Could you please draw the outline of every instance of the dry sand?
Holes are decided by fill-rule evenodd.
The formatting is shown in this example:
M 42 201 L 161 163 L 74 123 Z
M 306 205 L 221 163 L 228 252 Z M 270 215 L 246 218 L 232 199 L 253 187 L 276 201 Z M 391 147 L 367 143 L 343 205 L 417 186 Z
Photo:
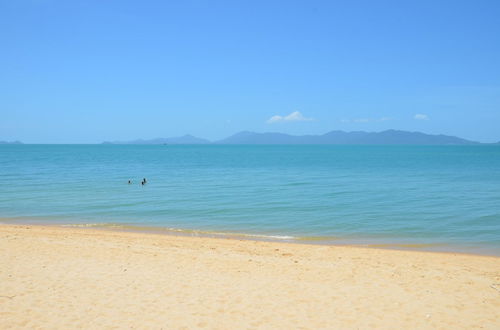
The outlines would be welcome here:
M 210 328 L 214 329 L 247 328 L 367 329 L 372 328 L 439 328 L 443 329 L 472 328 L 500 329 L 500 258 L 483 256 L 294 244 L 176 236 L 41 226 L 0 225 L 0 328 L 94 328 Z

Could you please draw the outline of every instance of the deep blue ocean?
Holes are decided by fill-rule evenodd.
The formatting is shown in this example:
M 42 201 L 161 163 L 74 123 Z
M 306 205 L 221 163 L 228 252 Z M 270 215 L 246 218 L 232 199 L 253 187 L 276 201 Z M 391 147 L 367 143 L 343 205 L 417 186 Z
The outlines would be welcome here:
M 207 234 L 330 244 L 354 244 L 480 253 L 500 255 L 500 146 L 349 146 L 327 145 L 235 145 L 1 145 L 0 150 L 0 221 L 11 223 L 34 223 L 123 228 L 183 233 L 192 235 Z M 147 185 L 140 184 L 143 178 L 147 179 Z

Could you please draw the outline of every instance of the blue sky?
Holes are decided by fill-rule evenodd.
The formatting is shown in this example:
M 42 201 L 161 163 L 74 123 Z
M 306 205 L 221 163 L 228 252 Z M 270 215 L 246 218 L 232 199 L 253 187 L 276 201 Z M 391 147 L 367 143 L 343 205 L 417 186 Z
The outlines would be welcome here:
M 28 143 L 97 143 L 102 141 L 177 136 L 188 133 L 211 139 L 219 139 L 242 130 L 283 132 L 293 134 L 318 134 L 333 130 L 355 130 L 378 131 L 391 128 L 454 135 L 478 141 L 491 142 L 500 140 L 500 1 L 259 1 L 112 1 L 0 0 L 0 140 L 21 140 Z

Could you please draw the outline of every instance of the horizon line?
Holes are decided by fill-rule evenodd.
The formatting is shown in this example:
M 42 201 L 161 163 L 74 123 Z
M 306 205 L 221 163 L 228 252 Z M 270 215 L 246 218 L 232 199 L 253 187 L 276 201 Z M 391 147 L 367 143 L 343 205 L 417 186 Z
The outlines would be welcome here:
M 296 135 L 282 132 L 268 131 L 260 132 L 245 130 L 240 131 L 219 139 L 208 139 L 193 135 L 189 133 L 182 135 L 166 137 L 144 138 L 139 138 L 127 140 L 105 140 L 98 142 L 24 142 L 21 140 L 0 140 L 0 145 L 29 144 L 52 145 L 88 145 L 111 144 L 123 144 L 121 145 L 133 144 L 137 145 L 136 141 L 147 141 L 177 139 L 188 137 L 206 141 L 201 143 L 164 143 L 169 145 L 181 144 L 188 145 L 215 144 L 242 133 L 247 133 L 260 135 L 267 134 L 273 134 L 294 137 L 320 137 L 333 132 L 347 133 L 345 134 L 355 133 L 378 134 L 390 131 L 414 134 L 420 134 L 437 137 L 448 137 L 457 138 L 475 144 L 499 144 L 500 140 L 491 142 L 479 141 L 471 140 L 457 136 L 440 133 L 424 133 L 420 131 L 409 131 L 397 129 L 389 129 L 377 131 L 368 131 L 358 130 L 348 131 L 337 129 L 335 130 L 331 130 L 324 133 L 316 134 L 304 134 Z M 287 144 L 300 144 L 305 145 L 324 144 L 326 143 L 284 143 Z M 354 143 L 330 143 L 332 144 L 343 145 L 341 144 L 350 145 Z M 285 144 L 283 143 L 274 143 L 252 143 L 255 144 Z M 381 145 L 385 144 L 390 145 L 395 143 L 378 143 Z M 253 144 L 251 143 L 237 143 L 240 144 Z

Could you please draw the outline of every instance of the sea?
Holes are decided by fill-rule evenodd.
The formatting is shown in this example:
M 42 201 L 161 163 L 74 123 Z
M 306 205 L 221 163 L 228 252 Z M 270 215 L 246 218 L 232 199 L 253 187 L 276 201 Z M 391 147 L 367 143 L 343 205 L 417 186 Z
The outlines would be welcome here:
M 444 146 L 374 145 L 0 145 L 0 223 L 45 224 L 123 230 L 134 230 L 169 234 L 211 236 L 244 239 L 275 240 L 296 243 L 346 245 L 486 254 L 500 256 L 500 145 Z

